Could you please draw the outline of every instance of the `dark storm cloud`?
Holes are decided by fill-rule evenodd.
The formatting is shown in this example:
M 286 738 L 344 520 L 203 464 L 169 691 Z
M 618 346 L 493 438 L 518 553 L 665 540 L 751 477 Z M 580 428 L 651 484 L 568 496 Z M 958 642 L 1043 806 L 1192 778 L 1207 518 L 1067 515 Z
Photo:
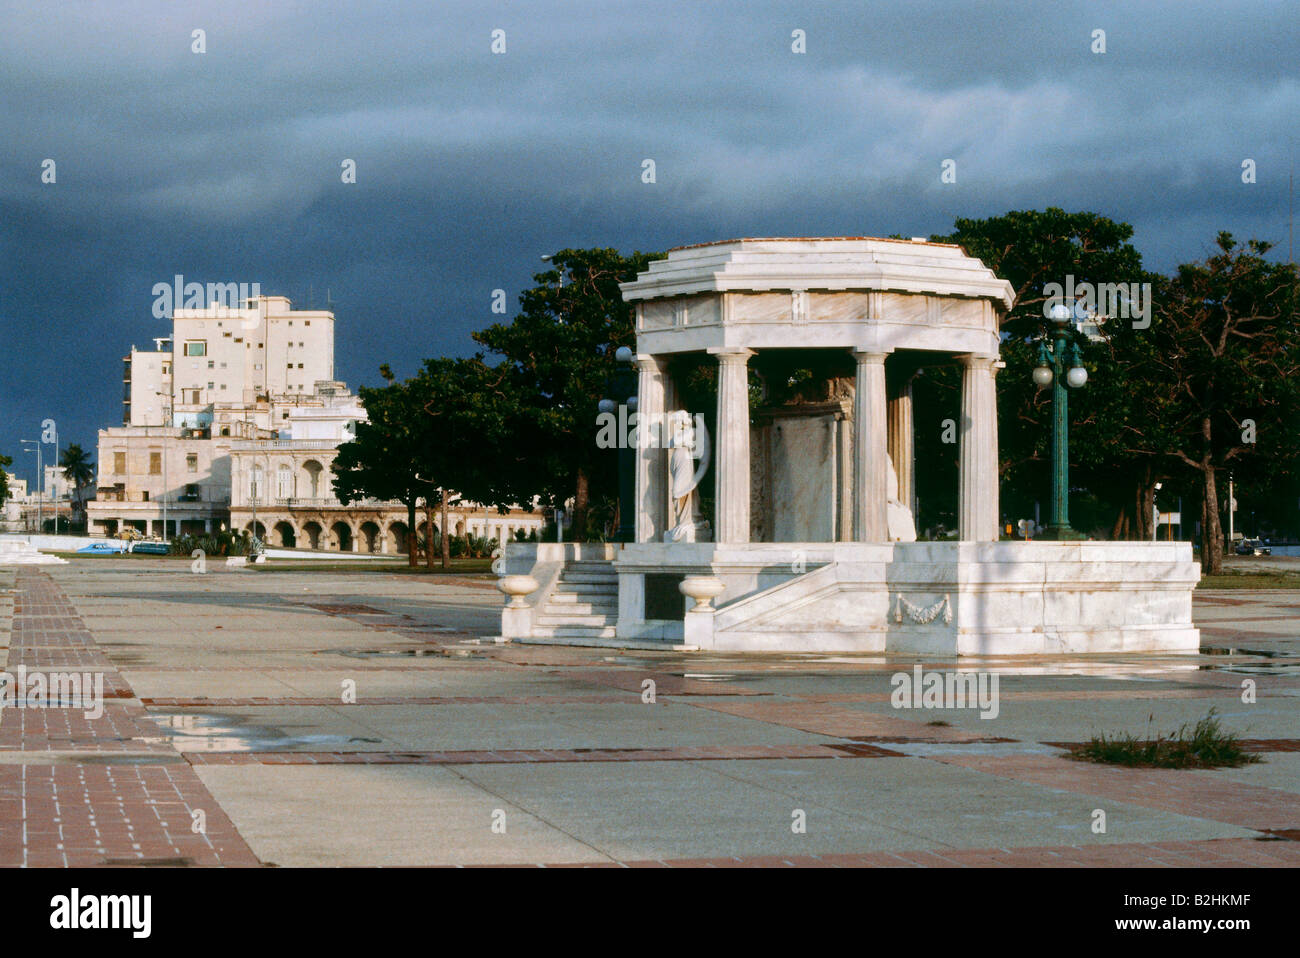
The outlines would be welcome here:
M 152 285 L 180 273 L 195 281 L 259 281 L 265 291 L 337 302 L 338 375 L 353 384 L 372 382 L 382 361 L 410 374 L 419 357 L 470 351 L 469 331 L 491 323 L 490 292 L 499 286 L 515 296 L 553 248 L 599 244 L 647 250 L 738 235 L 925 234 L 949 229 L 954 218 L 1051 205 L 1094 210 L 1135 223 L 1139 248 L 1157 269 L 1203 254 L 1218 228 L 1286 243 L 1286 178 L 1300 101 L 1296 5 L 1282 2 L 1119 4 L 941 2 L 751 3 L 524 3 L 270 4 L 136 4 L 6 5 L 0 35 L 0 216 L 0 451 L 14 453 L 48 415 L 60 421 L 61 438 L 93 445 L 95 428 L 120 421 L 120 355 L 166 329 L 150 315 Z M 941 185 L 938 170 L 944 158 L 957 160 L 958 183 Z M 43 158 L 58 161 L 58 184 L 39 183 Z M 489 53 L 491 29 L 506 29 L 507 54 Z M 1240 183 L 1244 157 L 1259 162 L 1259 183 Z M 358 183 L 339 182 L 342 159 L 358 161 Z M 207 54 L 190 53 L 191 30 L 206 30 Z M 655 159 L 658 183 L 640 183 L 640 162 Z M 808 53 L 792 55 L 790 32 L 806 30 Z M 1106 30 L 1107 54 L 1088 51 L 1094 28 Z

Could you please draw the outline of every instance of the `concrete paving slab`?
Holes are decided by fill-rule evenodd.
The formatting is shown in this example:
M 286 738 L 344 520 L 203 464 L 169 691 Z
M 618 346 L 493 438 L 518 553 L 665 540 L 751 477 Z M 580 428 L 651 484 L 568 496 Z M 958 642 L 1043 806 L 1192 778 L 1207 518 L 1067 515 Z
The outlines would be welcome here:
M 454 772 L 440 767 L 198 767 L 198 775 L 234 823 L 243 838 L 262 861 L 283 866 L 384 866 L 494 864 L 541 861 L 596 862 L 609 860 L 590 846 Z M 503 821 L 497 811 L 504 812 L 504 833 L 493 832 L 493 823 Z

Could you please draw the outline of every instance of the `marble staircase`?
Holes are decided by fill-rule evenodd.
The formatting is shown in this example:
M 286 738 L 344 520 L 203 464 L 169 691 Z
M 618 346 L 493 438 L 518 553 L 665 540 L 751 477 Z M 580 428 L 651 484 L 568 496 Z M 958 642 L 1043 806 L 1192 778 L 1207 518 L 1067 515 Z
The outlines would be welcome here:
M 555 586 L 536 619 L 533 636 L 547 638 L 594 639 L 614 638 L 618 609 L 618 576 L 610 560 L 578 560 L 566 564 Z

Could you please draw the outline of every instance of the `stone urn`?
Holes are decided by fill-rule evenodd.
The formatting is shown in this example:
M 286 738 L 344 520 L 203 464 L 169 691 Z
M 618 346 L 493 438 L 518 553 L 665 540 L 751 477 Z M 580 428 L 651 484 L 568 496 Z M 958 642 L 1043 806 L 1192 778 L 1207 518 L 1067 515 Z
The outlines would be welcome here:
M 706 576 L 688 576 L 677 586 L 682 594 L 696 600 L 691 612 L 711 612 L 715 609 L 710 605 L 711 600 L 722 594 L 726 589 L 725 584 L 718 578 Z
M 527 608 L 524 597 L 536 591 L 541 586 L 534 577 L 527 575 L 507 575 L 498 580 L 496 587 L 505 594 L 512 598 L 507 607 L 514 608 Z

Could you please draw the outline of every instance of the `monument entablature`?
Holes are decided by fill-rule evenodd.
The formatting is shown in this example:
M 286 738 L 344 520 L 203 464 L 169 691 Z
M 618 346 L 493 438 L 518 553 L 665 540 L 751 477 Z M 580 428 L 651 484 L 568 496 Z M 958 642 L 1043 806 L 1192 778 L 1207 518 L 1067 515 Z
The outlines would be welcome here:
M 742 239 L 675 249 L 632 282 L 622 285 L 623 297 L 635 306 L 639 352 L 661 355 L 721 348 L 847 348 L 889 353 L 901 349 L 997 355 L 999 320 L 1014 303 L 1012 287 L 955 245 L 864 238 L 806 239 Z

